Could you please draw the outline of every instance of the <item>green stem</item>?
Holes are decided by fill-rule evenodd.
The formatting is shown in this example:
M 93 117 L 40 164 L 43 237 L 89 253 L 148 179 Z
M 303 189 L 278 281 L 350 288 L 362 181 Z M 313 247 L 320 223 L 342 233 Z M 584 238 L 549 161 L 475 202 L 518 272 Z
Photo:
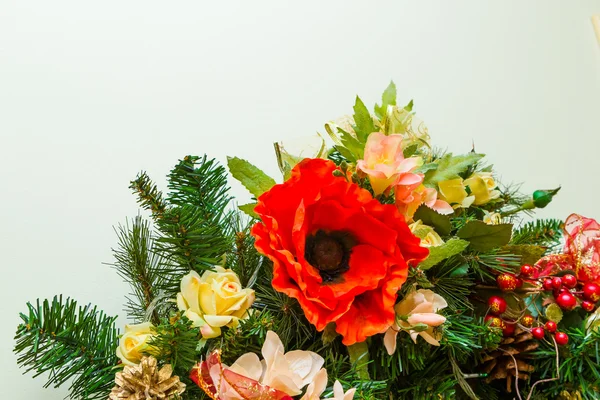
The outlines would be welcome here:
M 350 358 L 350 362 L 354 365 L 358 378 L 364 381 L 370 381 L 370 376 L 368 371 L 369 355 L 368 346 L 366 342 L 359 342 L 361 343 L 356 343 L 347 347 L 349 356 Z

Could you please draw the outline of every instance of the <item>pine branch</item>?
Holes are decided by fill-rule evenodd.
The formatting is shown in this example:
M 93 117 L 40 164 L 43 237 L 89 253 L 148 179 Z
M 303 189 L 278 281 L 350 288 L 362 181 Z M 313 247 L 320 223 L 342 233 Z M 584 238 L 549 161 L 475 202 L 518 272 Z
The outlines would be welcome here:
M 173 272 L 159 254 L 155 252 L 154 245 L 149 222 L 144 220 L 141 216 L 137 216 L 131 222 L 127 221 L 125 226 L 119 225 L 116 231 L 118 238 L 118 247 L 112 250 L 115 261 L 112 265 L 117 272 L 131 287 L 131 297 L 127 297 L 126 313 L 137 323 L 143 322 L 147 311 L 160 290 L 164 287 L 164 283 L 170 281 Z M 157 310 L 153 310 L 151 317 L 152 323 L 158 323 L 159 317 Z
M 556 219 L 543 219 L 530 222 L 524 224 L 513 232 L 512 243 L 515 244 L 524 244 L 535 245 L 553 248 L 561 244 L 563 221 Z
M 136 178 L 136 179 L 130 182 L 129 188 L 138 195 L 138 202 L 143 209 L 150 210 L 155 218 L 159 218 L 163 214 L 167 207 L 167 205 L 163 199 L 162 194 L 146 173 L 147 172 L 141 172 Z
M 115 350 L 118 345 L 118 332 L 114 324 L 116 317 L 110 317 L 90 305 L 79 308 L 74 300 L 67 299 L 64 303 L 61 296 L 50 301 L 45 299 L 41 306 L 38 299 L 36 306 L 28 303 L 28 314 L 20 314 L 23 323 L 19 325 L 15 338 L 16 344 L 14 351 L 18 356 L 18 364 L 22 367 L 26 368 L 26 372 L 34 371 L 36 377 L 46 372 L 50 373 L 45 387 L 52 385 L 57 388 L 72 378 L 69 399 L 105 399 L 114 383 L 114 369 L 118 361 Z

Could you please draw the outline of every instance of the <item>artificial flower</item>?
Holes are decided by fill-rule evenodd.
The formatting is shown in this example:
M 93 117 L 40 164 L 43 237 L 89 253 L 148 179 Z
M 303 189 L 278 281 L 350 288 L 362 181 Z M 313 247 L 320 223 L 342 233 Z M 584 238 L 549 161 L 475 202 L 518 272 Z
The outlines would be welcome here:
M 404 158 L 402 147 L 402 135 L 397 134 L 393 135 L 386 135 L 380 132 L 373 132 L 368 137 L 364 153 L 364 159 L 357 161 L 357 169 L 367 174 L 375 195 L 379 195 L 392 186 L 411 186 L 416 184 L 420 184 L 423 180 L 423 175 L 412 173 L 415 168 L 422 164 L 421 158 L 417 157 Z
M 395 201 L 400 213 L 404 215 L 407 220 L 412 220 L 417 209 L 423 204 L 432 209 L 440 214 L 445 215 L 452 214 L 454 210 L 447 201 L 438 199 L 438 194 L 435 189 L 425 187 L 423 184 L 419 183 L 415 185 L 399 185 L 395 187 Z
M 397 335 L 400 330 L 404 330 L 408 332 L 415 344 L 419 335 L 432 345 L 439 346 L 440 334 L 433 329 L 446 322 L 446 317 L 436 313 L 448 306 L 444 298 L 428 289 L 420 289 L 411 293 L 395 306 L 397 317 L 395 326 L 390 327 L 387 331 L 384 338 L 384 344 L 387 350 L 390 355 L 396 351 Z M 421 329 L 417 329 L 417 325 L 421 325 Z
M 474 195 L 469 196 L 466 190 L 464 182 L 462 178 L 457 178 L 438 182 L 439 192 L 443 199 L 453 206 L 455 208 L 468 208 L 474 203 L 475 199 Z
M 294 396 L 301 394 L 304 387 L 315 380 L 324 362 L 323 358 L 316 353 L 308 351 L 296 350 L 285 353 L 284 347 L 278 335 L 272 331 L 268 331 L 262 349 L 263 361 L 254 353 L 247 353 L 238 358 L 231 367 L 218 363 L 204 368 L 210 376 L 215 392 L 219 394 L 218 398 L 222 400 L 235 399 L 241 399 L 245 397 L 235 397 L 240 394 L 236 384 L 232 386 L 230 380 L 221 378 L 224 369 L 230 374 L 245 378 L 236 380 L 244 383 L 244 387 L 248 387 L 248 380 L 254 382 L 264 390 L 272 390 Z M 202 364 L 200 370 L 195 373 L 197 378 L 202 376 Z
M 442 245 L 444 242 L 434 228 L 430 226 L 423 224 L 421 220 L 417 220 L 417 221 L 409 225 L 409 228 L 415 235 L 421 239 L 420 245 L 423 247 L 433 247 Z
M 298 300 L 308 320 L 321 332 L 331 322 L 336 322 L 336 331 L 343 336 L 343 343 L 347 345 L 363 341 L 368 337 L 385 331 L 394 322 L 395 316 L 393 310 L 398 290 L 407 278 L 409 262 L 415 265 L 428 256 L 428 250 L 419 245 L 420 240 L 411 233 L 405 221 L 394 205 L 381 204 L 367 191 L 341 177 L 334 177 L 335 164 L 329 160 L 307 159 L 296 166 L 286 182 L 276 185 L 259 197 L 255 212 L 263 219 L 252 228 L 256 248 L 273 262 L 273 284 L 274 289 Z
M 232 327 L 237 326 L 239 319 L 247 316 L 247 311 L 254 301 L 255 295 L 253 289 L 242 288 L 238 276 L 232 271 L 216 266 L 214 271 L 205 271 L 202 276 L 193 270 L 182 278 L 180 288 L 181 292 L 177 294 L 177 304 L 179 309 L 185 312 L 186 317 L 193 322 L 193 326 L 200 327 L 204 339 L 218 337 L 221 333 L 221 327 L 225 326 Z
M 501 194 L 499 190 L 496 190 L 497 185 L 494 180 L 491 172 L 478 172 L 473 174 L 463 182 L 469 187 L 471 193 L 475 198 L 473 204 L 478 205 L 482 205 L 487 203 L 492 200 L 497 199 Z
M 483 222 L 489 225 L 497 225 L 502 223 L 502 216 L 500 213 L 496 212 L 492 212 L 484 211 L 484 213 Z
M 305 393 L 300 400 L 321 400 L 320 395 L 325 391 L 327 384 L 327 372 L 325 369 L 321 369 L 315 376 L 313 381 L 309 384 Z M 352 400 L 356 390 L 355 388 L 350 389 L 345 393 L 340 382 L 336 380 L 333 387 L 333 397 L 330 397 L 331 400 Z
M 116 354 L 123 364 L 131 366 L 137 365 L 145 354 L 151 352 L 151 347 L 149 344 L 154 334 L 154 326 L 149 322 L 145 322 L 145 323 L 126 325 L 124 334 L 122 336 L 119 341 L 119 345 L 116 350 Z

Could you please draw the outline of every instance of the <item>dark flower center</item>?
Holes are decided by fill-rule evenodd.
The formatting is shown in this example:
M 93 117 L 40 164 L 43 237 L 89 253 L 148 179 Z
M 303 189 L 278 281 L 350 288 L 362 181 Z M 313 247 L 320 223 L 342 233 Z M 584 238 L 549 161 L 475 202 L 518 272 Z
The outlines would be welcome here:
M 354 244 L 354 240 L 351 235 L 345 232 L 326 232 L 322 230 L 318 230 L 315 234 L 307 237 L 305 248 L 305 259 L 313 266 L 318 269 L 324 282 L 330 282 L 338 278 L 349 269 L 349 261 L 352 248 Z

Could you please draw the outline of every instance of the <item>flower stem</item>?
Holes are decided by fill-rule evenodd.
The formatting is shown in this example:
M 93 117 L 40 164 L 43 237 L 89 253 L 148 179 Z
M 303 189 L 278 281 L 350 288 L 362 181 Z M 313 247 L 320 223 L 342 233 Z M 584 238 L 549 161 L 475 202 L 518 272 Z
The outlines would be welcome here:
M 349 356 L 350 358 L 350 362 L 354 365 L 358 378 L 364 381 L 370 381 L 370 376 L 368 371 L 369 355 L 368 346 L 366 341 L 353 344 L 347 347 Z

